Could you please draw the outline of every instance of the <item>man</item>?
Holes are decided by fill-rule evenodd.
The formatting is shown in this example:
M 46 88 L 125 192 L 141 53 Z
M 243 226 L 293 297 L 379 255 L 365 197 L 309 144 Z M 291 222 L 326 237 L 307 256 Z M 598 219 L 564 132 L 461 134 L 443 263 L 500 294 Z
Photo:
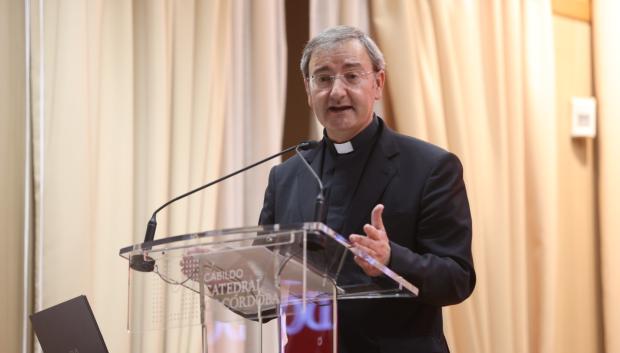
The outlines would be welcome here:
M 470 295 L 475 285 L 475 275 L 471 252 L 471 219 L 460 163 L 456 156 L 428 143 L 392 132 L 373 112 L 374 102 L 381 98 L 386 77 L 382 53 L 367 35 L 352 27 L 341 26 L 326 30 L 307 43 L 300 62 L 309 104 L 324 129 L 324 136 L 318 148 L 306 152 L 304 156 L 329 190 L 327 225 L 341 234 L 348 235 L 351 242 L 420 288 L 419 297 L 412 299 L 378 299 L 338 301 L 339 331 L 339 352 L 350 353 L 449 352 L 442 328 L 442 306 L 459 303 Z M 298 157 L 294 157 L 271 170 L 260 220 L 261 224 L 283 224 L 313 221 L 312 203 L 316 194 L 312 178 Z M 373 277 L 381 274 L 362 259 L 353 259 L 367 276 Z

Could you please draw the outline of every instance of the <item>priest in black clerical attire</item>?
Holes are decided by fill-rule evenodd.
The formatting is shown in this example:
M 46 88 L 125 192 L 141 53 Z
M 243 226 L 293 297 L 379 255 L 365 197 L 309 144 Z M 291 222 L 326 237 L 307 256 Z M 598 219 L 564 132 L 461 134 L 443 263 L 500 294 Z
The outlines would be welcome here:
M 323 142 L 319 147 L 321 162 L 319 173 L 328 195 L 327 224 L 338 233 L 342 232 L 352 198 L 355 193 L 377 136 L 379 128 L 378 118 L 374 118 L 368 127 L 350 140 L 340 144 L 332 141 L 325 135 Z
M 323 181 L 328 197 L 327 225 L 350 240 L 355 245 L 418 287 L 420 291 L 418 298 L 349 300 L 338 302 L 338 343 L 340 353 L 422 353 L 449 352 L 442 326 L 442 307 L 459 303 L 471 294 L 475 285 L 475 274 L 471 251 L 472 227 L 461 162 L 455 155 L 429 143 L 393 132 L 373 111 L 375 101 L 381 98 L 386 76 L 383 55 L 371 38 L 356 28 L 340 26 L 324 31 L 308 42 L 302 55 L 301 66 L 309 104 L 324 129 L 324 135 L 318 148 L 303 152 L 303 156 Z M 261 224 L 288 224 L 313 221 L 316 182 L 299 157 L 295 156 L 271 170 L 260 220 Z M 359 269 L 360 276 L 367 276 L 369 280 L 382 274 L 361 259 L 354 258 L 349 265 Z

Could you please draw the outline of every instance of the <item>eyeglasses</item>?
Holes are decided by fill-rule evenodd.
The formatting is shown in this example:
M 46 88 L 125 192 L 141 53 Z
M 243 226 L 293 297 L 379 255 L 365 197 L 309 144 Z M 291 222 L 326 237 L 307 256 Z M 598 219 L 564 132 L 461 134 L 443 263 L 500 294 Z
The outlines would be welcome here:
M 368 74 L 375 73 L 375 71 L 364 72 L 360 71 L 350 71 L 339 75 L 319 74 L 310 76 L 311 88 L 319 90 L 323 90 L 331 88 L 334 84 L 336 79 L 340 78 L 344 84 L 350 87 L 355 87 L 359 86 Z

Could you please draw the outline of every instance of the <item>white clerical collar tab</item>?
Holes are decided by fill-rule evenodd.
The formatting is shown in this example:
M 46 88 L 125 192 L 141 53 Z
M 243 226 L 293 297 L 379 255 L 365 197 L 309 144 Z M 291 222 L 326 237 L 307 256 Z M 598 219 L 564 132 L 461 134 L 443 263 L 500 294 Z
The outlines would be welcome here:
M 334 143 L 334 146 L 338 154 L 346 154 L 354 151 L 354 149 L 350 141 L 349 141 L 340 144 Z

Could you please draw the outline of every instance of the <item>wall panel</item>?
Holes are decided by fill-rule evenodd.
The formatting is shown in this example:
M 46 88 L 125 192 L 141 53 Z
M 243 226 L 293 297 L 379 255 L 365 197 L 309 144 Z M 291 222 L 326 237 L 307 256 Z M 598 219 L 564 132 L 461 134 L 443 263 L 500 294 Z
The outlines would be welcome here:
M 19 352 L 21 345 L 21 312 L 23 304 L 22 297 L 22 249 L 24 205 L 24 174 L 25 98 L 24 75 L 25 70 L 24 39 L 24 6 L 22 1 L 0 0 L 0 202 L 0 342 L 0 352 Z

